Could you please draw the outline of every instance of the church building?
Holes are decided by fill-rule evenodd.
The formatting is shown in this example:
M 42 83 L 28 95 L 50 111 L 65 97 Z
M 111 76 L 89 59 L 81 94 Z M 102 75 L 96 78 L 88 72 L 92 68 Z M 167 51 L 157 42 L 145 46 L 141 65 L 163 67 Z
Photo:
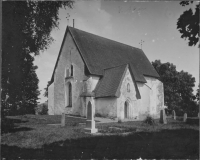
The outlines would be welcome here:
M 52 76 L 51 80 L 51 84 L 48 88 L 48 111 L 49 115 L 59 115 L 63 113 L 67 114 L 76 115 L 87 117 L 87 108 L 92 106 L 96 115 L 106 117 L 131 120 L 143 120 L 148 114 L 155 118 L 159 118 L 160 114 L 160 110 L 164 108 L 164 97 L 163 84 L 157 79 L 160 77 L 142 50 L 134 47 L 111 40 L 74 28 L 68 26 L 66 30 Z

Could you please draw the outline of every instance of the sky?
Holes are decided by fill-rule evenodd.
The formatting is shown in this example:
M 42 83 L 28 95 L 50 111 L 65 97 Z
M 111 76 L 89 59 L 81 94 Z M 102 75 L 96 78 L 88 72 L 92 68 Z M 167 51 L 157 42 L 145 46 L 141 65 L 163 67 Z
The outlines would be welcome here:
M 73 9 L 59 9 L 59 29 L 54 29 L 51 34 L 54 39 L 54 41 L 46 51 L 40 53 L 40 55 L 35 57 L 35 61 L 34 64 L 38 66 L 37 73 L 39 80 L 39 90 L 41 90 L 40 100 L 38 102 L 43 103 L 48 99 L 43 96 L 45 87 L 47 86 L 47 83 L 51 78 L 61 45 L 67 25 L 73 26 L 73 18 L 75 21 L 75 28 L 88 32 L 135 47 L 142 49 L 150 61 L 161 60 L 162 63 L 169 62 L 175 64 L 178 72 L 182 70 L 189 73 L 194 77 L 196 81 L 194 89 L 194 95 L 199 83 L 199 50 L 198 45 L 192 47 L 188 45 L 188 41 L 181 38 L 181 34 L 176 28 L 177 20 L 184 11 L 190 8 L 194 9 L 197 2 L 195 2 L 189 6 L 183 7 L 179 3 L 179 1 L 173 2 L 138 2 L 128 1 L 98 0 L 97 1 L 81 0 L 75 1 Z M 139 42 L 143 41 L 142 46 Z

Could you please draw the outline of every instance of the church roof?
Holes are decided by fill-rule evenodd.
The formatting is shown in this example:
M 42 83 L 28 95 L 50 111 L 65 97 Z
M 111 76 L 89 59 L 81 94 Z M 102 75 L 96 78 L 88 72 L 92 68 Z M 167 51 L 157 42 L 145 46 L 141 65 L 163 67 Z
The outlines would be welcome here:
M 141 98 L 140 95 L 139 91 L 137 86 L 132 72 L 131 69 L 127 63 L 126 65 L 116 66 L 118 67 L 109 68 L 104 70 L 104 74 L 103 76 L 97 85 L 94 91 L 95 93 L 95 98 L 112 97 L 119 97 L 120 95 L 120 88 L 125 75 L 128 68 L 129 68 L 133 81 L 134 84 L 136 89 L 136 96 L 139 100 Z
M 77 29 L 68 26 L 64 37 L 65 40 L 65 38 L 68 32 L 70 32 L 73 39 L 78 49 L 83 60 L 91 75 L 103 76 L 104 72 L 104 69 L 109 68 L 115 67 L 120 65 L 129 64 L 134 76 L 135 80 L 135 81 L 145 83 L 147 83 L 143 75 L 158 78 L 159 76 L 158 74 L 142 50 L 128 45 L 124 44 L 105 38 Z M 54 75 L 55 70 L 58 62 L 59 57 L 61 53 L 60 53 L 59 54 L 54 70 L 51 81 L 53 81 Z M 63 42 L 61 47 L 62 49 L 63 43 L 64 45 L 64 39 Z
M 69 30 L 75 42 L 76 43 L 90 73 L 96 75 L 103 75 L 103 73 L 104 69 L 121 65 L 125 64 L 129 64 L 132 69 L 136 81 L 142 82 L 146 82 L 144 75 L 153 77 L 158 78 L 159 76 L 158 74 L 142 50 L 128 45 L 124 44 L 105 38 L 96 35 L 77 29 L 70 27 L 68 27 Z

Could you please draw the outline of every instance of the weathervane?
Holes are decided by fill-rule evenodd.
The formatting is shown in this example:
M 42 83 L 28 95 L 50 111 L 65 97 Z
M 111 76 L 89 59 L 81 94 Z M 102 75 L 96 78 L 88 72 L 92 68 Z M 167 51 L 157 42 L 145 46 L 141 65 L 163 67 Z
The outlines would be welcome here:
M 141 50 L 142 48 L 142 44 L 146 41 L 141 40 L 139 44 L 141 45 Z

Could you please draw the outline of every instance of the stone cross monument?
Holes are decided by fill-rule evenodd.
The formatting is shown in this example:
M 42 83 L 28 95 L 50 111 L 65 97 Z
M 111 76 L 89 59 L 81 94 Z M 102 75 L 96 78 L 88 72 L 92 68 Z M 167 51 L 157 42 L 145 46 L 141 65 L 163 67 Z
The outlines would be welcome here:
M 99 130 L 95 128 L 94 113 L 94 108 L 91 103 L 90 100 L 87 107 L 87 115 L 86 126 L 85 131 L 88 133 L 95 133 Z

